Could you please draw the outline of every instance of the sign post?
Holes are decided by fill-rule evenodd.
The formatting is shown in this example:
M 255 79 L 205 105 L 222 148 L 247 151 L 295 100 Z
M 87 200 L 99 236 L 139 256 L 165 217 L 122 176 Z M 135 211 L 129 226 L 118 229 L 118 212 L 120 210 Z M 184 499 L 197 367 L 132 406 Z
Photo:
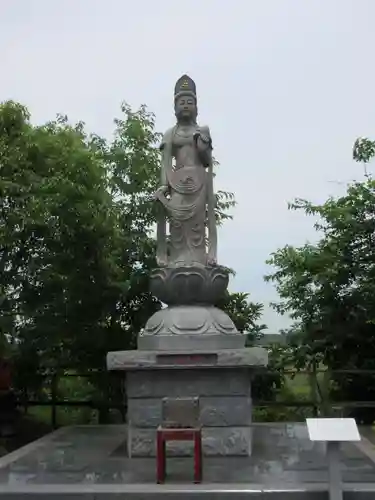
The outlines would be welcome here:
M 355 420 L 351 418 L 308 418 L 306 421 L 310 440 L 318 442 L 327 442 L 327 454 L 329 478 L 329 500 L 343 500 L 342 483 L 340 465 L 340 448 L 341 442 L 353 442 L 360 441 L 360 435 Z

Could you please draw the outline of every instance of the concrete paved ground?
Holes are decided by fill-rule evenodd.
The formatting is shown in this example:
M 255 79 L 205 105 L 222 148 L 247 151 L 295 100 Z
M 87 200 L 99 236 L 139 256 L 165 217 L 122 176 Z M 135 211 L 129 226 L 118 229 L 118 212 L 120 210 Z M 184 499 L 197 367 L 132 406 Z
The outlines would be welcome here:
M 151 495 L 171 495 L 180 492 L 175 498 L 181 498 L 182 490 L 190 495 L 216 493 L 212 498 L 221 498 L 220 492 L 228 494 L 222 498 L 231 498 L 230 492 L 264 499 L 274 498 L 277 493 L 279 498 L 326 499 L 327 470 L 324 444 L 309 442 L 305 423 L 282 424 L 254 424 L 253 456 L 248 458 L 204 458 L 204 485 L 192 485 L 192 458 L 172 458 L 168 461 L 169 483 L 162 486 L 155 485 L 155 458 L 128 458 L 126 454 L 126 426 L 82 426 L 63 428 L 0 459 L 0 498 L 25 498 L 26 493 L 37 498 L 106 498 L 122 491 L 121 497 L 135 499 L 147 498 Z M 364 436 L 360 444 L 343 444 L 341 456 L 344 483 L 350 499 L 375 498 L 375 446 L 371 441 L 373 430 L 363 429 Z M 58 492 L 64 496 L 56 496 Z M 262 491 L 262 497 L 257 496 Z

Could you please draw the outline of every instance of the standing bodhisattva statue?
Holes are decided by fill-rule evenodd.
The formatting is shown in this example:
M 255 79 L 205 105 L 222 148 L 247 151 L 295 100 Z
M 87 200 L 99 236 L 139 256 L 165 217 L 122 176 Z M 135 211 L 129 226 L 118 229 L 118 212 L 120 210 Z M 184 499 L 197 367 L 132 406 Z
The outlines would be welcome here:
M 242 348 L 246 337 L 239 333 L 230 317 L 216 306 L 225 295 L 229 279 L 229 270 L 217 263 L 217 230 L 215 216 L 215 195 L 213 189 L 212 141 L 209 128 L 197 125 L 197 99 L 195 82 L 185 74 L 175 83 L 174 104 L 177 123 L 164 134 L 161 146 L 162 157 L 160 186 L 154 194 L 160 208 L 157 226 L 157 267 L 150 271 L 150 292 L 162 302 L 168 306 L 157 311 L 150 317 L 138 339 L 138 348 L 145 350 L 174 350 L 214 348 Z
M 154 197 L 161 202 L 164 208 L 159 218 L 157 228 L 157 262 L 159 266 L 215 266 L 217 259 L 217 232 L 214 209 L 215 201 L 213 185 L 212 141 L 208 126 L 198 126 L 197 121 L 197 106 L 196 85 L 190 77 L 184 75 L 177 82 L 175 86 L 174 98 L 175 114 L 178 122 L 164 134 L 161 146 L 162 155 L 161 178 L 160 186 Z M 169 226 L 169 237 L 167 238 L 166 224 L 168 220 Z

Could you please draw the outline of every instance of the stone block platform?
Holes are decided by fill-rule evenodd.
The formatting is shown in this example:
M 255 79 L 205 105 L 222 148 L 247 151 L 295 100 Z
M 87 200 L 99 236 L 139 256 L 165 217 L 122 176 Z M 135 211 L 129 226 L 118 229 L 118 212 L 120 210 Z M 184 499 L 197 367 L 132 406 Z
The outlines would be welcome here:
M 203 454 L 208 455 L 251 455 L 251 386 L 250 377 L 247 371 L 238 372 L 230 369 L 222 372 L 218 375 L 214 370 L 198 369 L 193 372 L 188 370 L 166 370 L 153 372 L 151 378 L 149 373 L 144 371 L 132 371 L 127 374 L 128 420 L 131 427 L 131 447 L 133 456 L 155 456 L 155 430 L 162 420 L 162 397 L 177 397 L 181 395 L 188 397 L 199 396 L 200 408 L 200 422 L 203 427 Z M 179 442 L 168 442 L 167 447 L 168 452 L 174 455 L 192 455 L 193 443 Z
M 253 371 L 267 366 L 268 356 L 267 351 L 261 348 L 245 348 L 241 349 L 225 349 L 214 351 L 183 352 L 153 351 L 128 351 L 108 353 L 107 364 L 109 370 L 126 370 L 126 386 L 129 430 L 128 443 L 131 456 L 146 457 L 155 456 L 156 427 L 162 423 L 162 398 L 198 397 L 200 409 L 199 421 L 202 426 L 203 452 L 205 456 L 250 456 L 252 449 L 252 416 L 251 381 Z M 169 442 L 166 451 L 175 456 L 192 456 L 193 444 L 188 442 Z
M 192 484 L 193 467 L 191 458 L 172 458 L 168 460 L 168 476 L 166 485 L 155 485 L 155 458 L 131 458 L 127 457 L 126 426 L 83 426 L 63 428 L 23 448 L 0 459 L 0 500 L 74 500 L 105 500 L 116 499 L 143 500 L 154 498 L 160 500 L 192 499 L 197 500 L 229 500 L 233 499 L 266 500 L 327 500 L 327 468 L 324 444 L 309 442 L 305 423 L 291 424 L 254 424 L 253 453 L 252 457 L 209 457 L 204 459 L 203 484 L 199 485 Z M 375 433 L 370 428 L 362 431 L 362 441 L 356 444 L 347 443 L 343 446 L 341 455 L 345 493 L 344 500 L 373 500 L 375 496 L 375 449 L 371 440 L 375 440 Z

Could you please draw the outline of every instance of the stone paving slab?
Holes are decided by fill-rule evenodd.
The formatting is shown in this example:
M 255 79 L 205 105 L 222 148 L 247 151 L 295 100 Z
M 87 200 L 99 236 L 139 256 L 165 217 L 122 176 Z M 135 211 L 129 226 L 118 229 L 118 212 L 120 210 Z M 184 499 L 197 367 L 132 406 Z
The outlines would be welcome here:
M 136 499 L 166 496 L 170 498 L 229 498 L 233 497 L 244 498 L 280 499 L 327 500 L 327 466 L 324 443 L 309 442 L 305 423 L 292 424 L 254 424 L 252 457 L 213 457 L 204 459 L 204 485 L 192 485 L 192 460 L 188 458 L 171 458 L 167 463 L 169 475 L 168 484 L 159 486 L 155 484 L 155 458 L 127 458 L 126 426 L 81 426 L 64 428 L 0 459 L 0 498 L 54 498 L 107 498 L 111 497 Z M 348 443 L 343 445 L 341 455 L 344 486 L 347 491 L 346 500 L 375 499 L 375 457 L 372 453 L 373 445 L 364 437 L 359 445 Z

